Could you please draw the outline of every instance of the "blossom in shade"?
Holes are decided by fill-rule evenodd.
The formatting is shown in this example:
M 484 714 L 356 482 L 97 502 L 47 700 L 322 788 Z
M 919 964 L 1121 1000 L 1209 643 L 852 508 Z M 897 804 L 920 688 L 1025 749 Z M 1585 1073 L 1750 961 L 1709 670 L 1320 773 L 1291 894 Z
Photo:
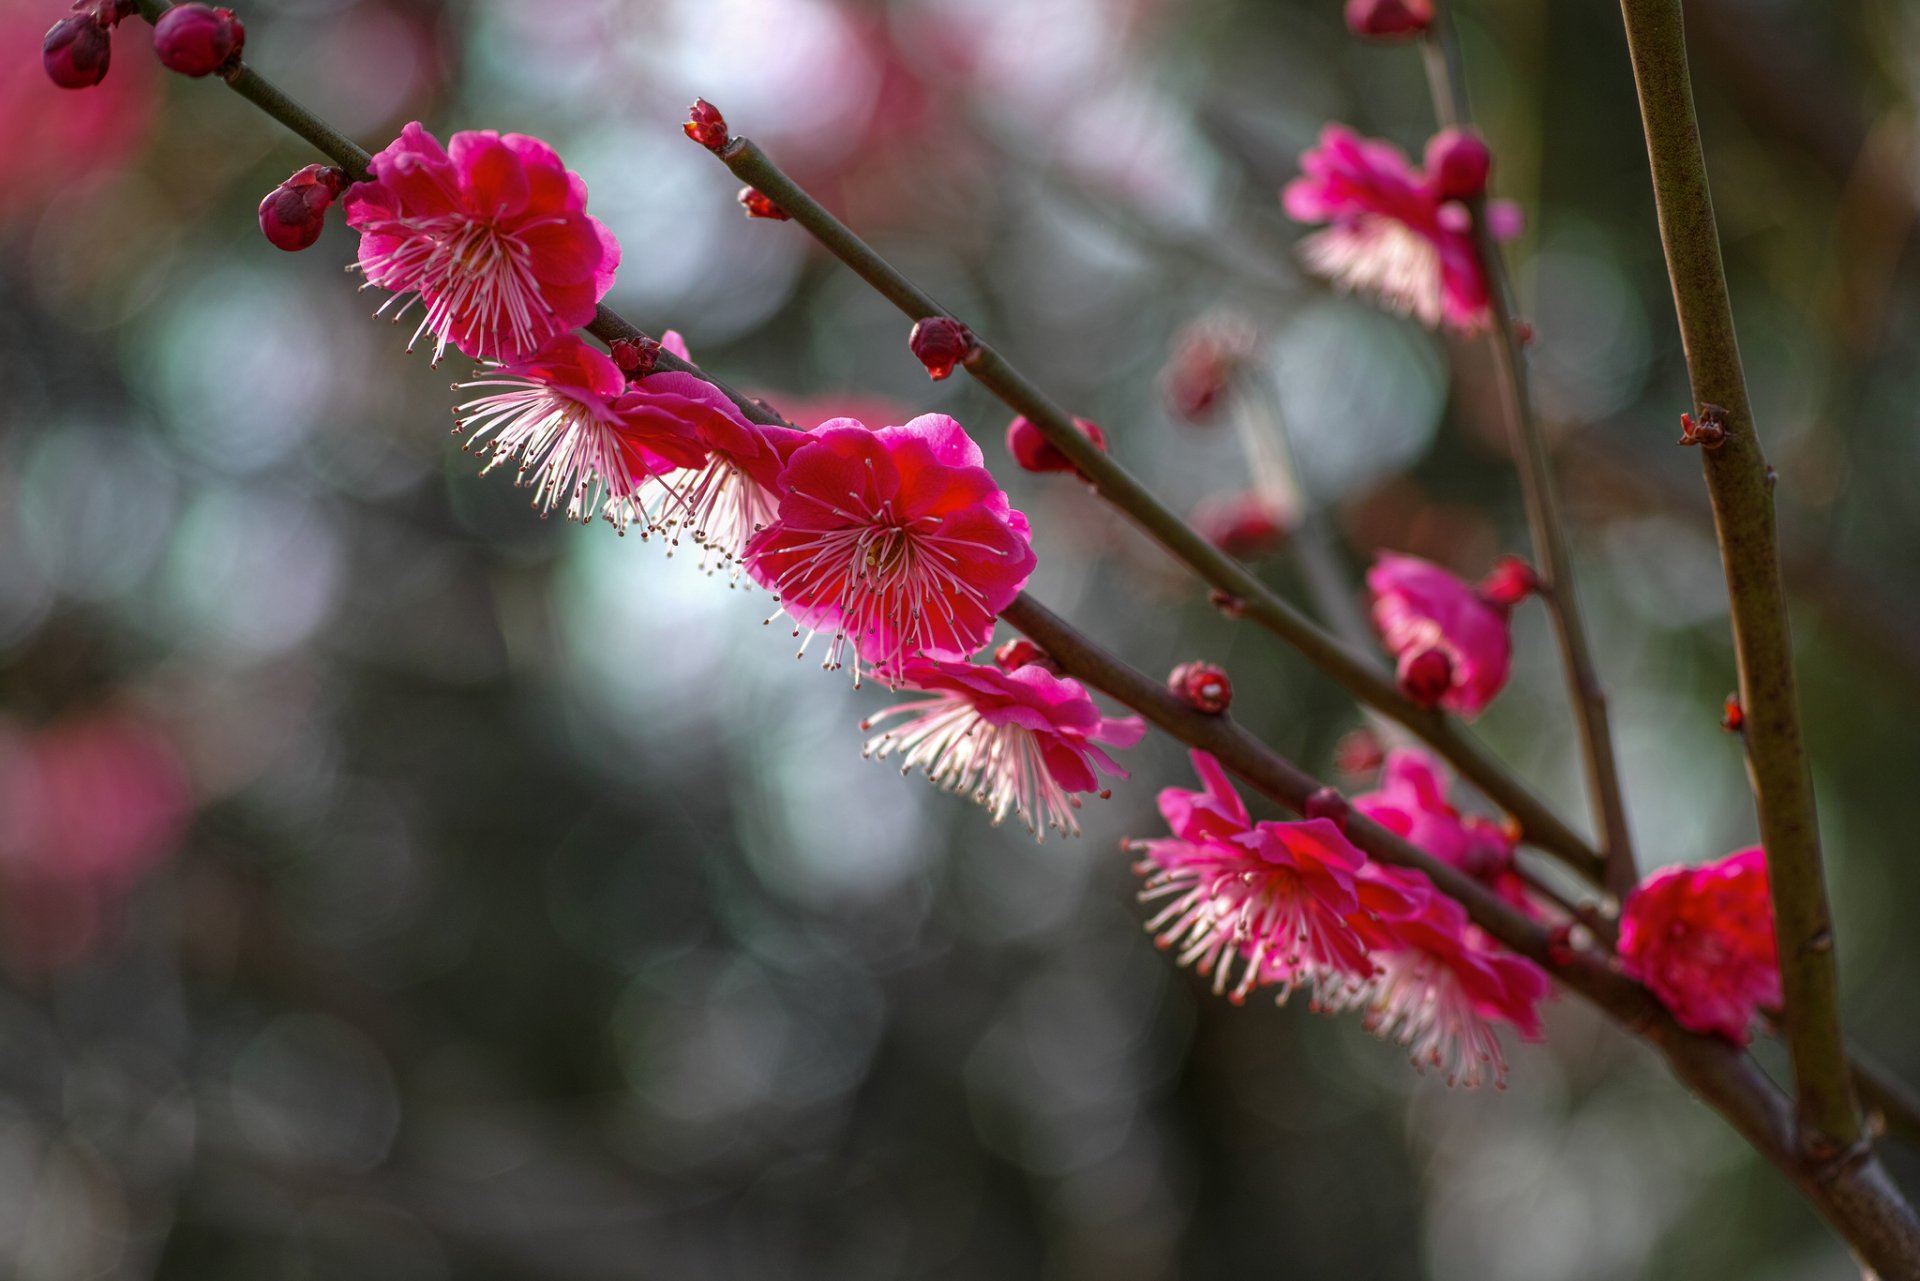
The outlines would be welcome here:
M 1398 917 L 1379 913 L 1353 918 L 1352 923 L 1367 944 L 1377 973 L 1369 982 L 1346 991 L 1333 1001 L 1341 1008 L 1364 1010 L 1367 1030 L 1408 1047 L 1416 1067 L 1440 1069 L 1448 1083 L 1472 1089 L 1488 1079 L 1497 1087 L 1505 1086 L 1506 1065 L 1494 1024 L 1505 1022 L 1531 1042 L 1543 1036 L 1537 1006 L 1550 993 L 1550 981 L 1536 965 L 1500 947 L 1469 921 L 1460 903 L 1436 892 L 1419 872 L 1369 865 L 1363 878 L 1362 895 L 1391 881 L 1403 895 L 1426 891 L 1419 911 Z
M 1395 553 L 1381 553 L 1366 577 L 1373 600 L 1373 620 L 1386 648 L 1396 656 L 1401 687 L 1417 702 L 1473 717 L 1504 687 L 1510 670 L 1511 644 L 1508 607 L 1492 601 L 1444 569 L 1423 559 Z
M 1618 950 L 1624 970 L 1647 986 L 1683 1026 L 1698 1032 L 1717 1034 L 1743 1046 L 1749 1039 L 1751 1022 L 1758 1007 L 1779 1005 L 1782 998 L 1768 876 L 1763 849 L 1755 846 L 1703 867 L 1665 869 L 1648 877 L 1626 898 L 1621 917 Z
M 1296 986 L 1313 986 L 1316 1001 L 1374 977 L 1365 944 L 1348 919 L 1363 914 L 1357 879 L 1367 860 L 1329 819 L 1255 824 L 1215 758 L 1197 750 L 1191 756 L 1205 790 L 1164 789 L 1158 803 L 1173 836 L 1131 843 L 1145 856 L 1136 867 L 1146 878 L 1141 901 L 1163 906 L 1147 924 L 1161 947 L 1173 951 L 1178 962 L 1212 978 L 1214 991 L 1238 1003 L 1258 984 L 1279 984 L 1282 1001 Z
M 891 674 L 896 684 L 930 696 L 899 704 L 863 722 L 863 730 L 895 717 L 905 720 L 867 742 L 864 754 L 881 760 L 898 753 L 903 773 L 917 767 L 945 790 L 969 793 L 990 811 L 996 824 L 1012 812 L 1042 839 L 1045 827 L 1076 835 L 1080 793 L 1103 792 L 1096 772 L 1124 779 L 1128 775 L 1099 745 L 1129 748 L 1140 740 L 1146 727 L 1140 717 L 1104 718 L 1082 686 L 1033 662 L 1009 671 L 989 665 L 915 658 Z
M 572 333 L 560 333 L 527 358 L 494 368 L 460 386 L 485 393 L 457 406 L 458 430 L 467 433 L 466 448 L 480 452 L 487 472 L 510 461 L 516 465 L 518 483 L 534 488 L 534 505 L 544 513 L 564 504 L 568 518 L 583 521 L 602 515 L 623 531 L 643 508 L 641 489 L 649 477 L 676 469 L 704 467 L 708 455 L 693 425 L 681 420 L 632 412 L 625 376 L 612 359 Z
M 1196 424 L 1211 423 L 1229 397 L 1235 379 L 1254 354 L 1258 336 L 1251 325 L 1235 316 L 1220 314 L 1202 317 L 1185 327 L 1175 339 L 1174 350 L 1159 379 L 1162 395 L 1170 411 L 1185 421 Z
M 1354 34 L 1377 40 L 1404 39 L 1422 34 L 1431 26 L 1434 16 L 1433 0 L 1347 0 L 1344 17 L 1348 27 Z
M 396 320 L 418 301 L 424 313 L 412 339 L 432 333 L 436 364 L 450 344 L 474 357 L 507 361 L 527 355 L 553 336 L 588 324 L 612 283 L 621 253 L 612 233 L 585 212 L 586 187 L 544 142 L 517 134 L 455 133 L 446 148 L 415 121 L 370 161 L 371 178 L 348 189 L 343 201 L 348 224 L 362 234 L 358 261 L 367 283 L 395 294 L 379 311 L 397 306 Z
M 808 435 L 792 428 L 754 424 L 720 389 L 693 374 L 665 371 L 637 379 L 619 403 L 624 422 L 637 429 L 691 433 L 704 458 L 699 465 L 656 471 L 645 483 L 637 501 L 649 528 L 687 534 L 702 550 L 702 563 L 711 569 L 714 557 L 729 565 L 736 579 L 750 538 L 777 519 L 782 469 Z M 686 358 L 684 343 L 673 354 Z
M 1533 908 L 1523 882 L 1514 867 L 1514 841 L 1503 825 L 1483 816 L 1460 813 L 1447 799 L 1451 780 L 1439 760 L 1420 748 L 1400 748 L 1388 753 L 1378 789 L 1353 796 L 1350 803 L 1360 813 L 1439 860 L 1482 882 L 1515 906 L 1530 912 Z
M 850 418 L 824 422 L 796 449 L 778 478 L 782 491 L 777 520 L 750 541 L 746 559 L 751 577 L 776 595 L 799 629 L 831 634 L 824 665 L 838 669 L 852 649 L 856 683 L 863 664 L 897 673 L 912 656 L 964 660 L 988 644 L 996 615 L 1018 595 L 1035 563 L 1028 524 L 985 469 L 980 448 L 951 417 L 928 413 L 905 424 L 870 430 Z
M 1483 331 L 1492 325 L 1489 287 L 1474 239 L 1468 201 L 1484 190 L 1489 162 L 1483 144 L 1470 135 L 1448 130 L 1430 142 L 1424 172 L 1390 144 L 1361 137 L 1339 125 L 1328 125 L 1317 146 L 1302 156 L 1302 176 L 1287 185 L 1282 196 L 1287 213 L 1300 222 L 1329 224 L 1301 242 L 1301 255 L 1310 269 L 1342 287 L 1372 295 L 1388 308 L 1414 316 L 1430 328 L 1443 324 L 1464 334 Z M 1488 229 L 1497 240 L 1518 235 L 1520 220 L 1516 206 L 1498 200 L 1487 205 Z

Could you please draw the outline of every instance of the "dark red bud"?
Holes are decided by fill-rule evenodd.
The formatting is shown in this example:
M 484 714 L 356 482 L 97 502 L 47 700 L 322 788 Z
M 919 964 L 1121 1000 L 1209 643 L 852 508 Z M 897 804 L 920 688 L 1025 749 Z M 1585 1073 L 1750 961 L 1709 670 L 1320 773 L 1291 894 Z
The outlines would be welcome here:
M 1011 672 L 1035 663 L 1051 664 L 1049 657 L 1040 647 L 1030 640 L 1023 637 L 1009 640 L 996 649 L 993 656 L 995 664 L 1004 671 Z
M 261 229 L 268 240 L 277 247 L 288 252 L 303 250 L 315 243 L 322 231 L 326 212 L 338 194 L 345 180 L 345 173 L 338 168 L 312 164 L 298 171 L 268 194 L 260 204 L 258 213 Z
M 1232 687 L 1226 673 L 1218 667 L 1204 662 L 1190 662 L 1177 666 L 1169 676 L 1168 688 L 1189 705 L 1200 711 L 1210 714 L 1219 714 L 1227 711 L 1232 699 Z
M 1427 145 L 1425 157 L 1429 180 L 1441 198 L 1467 200 L 1483 193 L 1487 187 L 1492 161 L 1491 153 L 1485 142 L 1476 134 L 1456 129 L 1448 129 L 1436 134 Z
M 1431 26 L 1434 16 L 1432 0 L 1348 0 L 1345 10 L 1346 23 L 1352 33 L 1366 38 L 1383 40 L 1406 39 L 1423 33 Z
M 1539 578 L 1526 562 L 1516 557 L 1508 556 L 1500 560 L 1479 587 L 1479 595 L 1489 603 L 1506 609 L 1518 604 L 1540 590 Z
M 790 220 L 790 216 L 763 193 L 748 185 L 742 188 L 736 198 L 750 218 L 784 221 Z
M 661 348 L 660 343 L 649 337 L 642 336 L 638 338 L 625 338 L 616 340 L 609 345 L 609 352 L 618 367 L 632 378 L 642 377 L 654 371 Z
M 951 375 L 955 367 L 973 351 L 976 345 L 973 336 L 966 326 L 950 317 L 934 316 L 917 321 L 909 336 L 909 348 L 927 369 L 931 378 L 936 381 L 943 380 Z
M 1736 694 L 1728 694 L 1725 700 L 1723 709 L 1722 728 L 1731 733 L 1741 733 L 1744 729 L 1745 715 L 1743 707 Z
M 1046 438 L 1039 428 L 1022 415 L 1013 419 L 1008 428 L 1006 440 L 1007 448 L 1019 466 L 1025 470 L 1037 473 L 1078 471 L 1072 462 Z M 1076 418 L 1072 421 L 1080 433 L 1102 452 L 1107 452 L 1107 442 L 1103 430 L 1088 420 Z
M 1550 931 L 1547 950 L 1549 962 L 1557 966 L 1565 966 L 1571 964 L 1575 958 L 1576 952 L 1574 933 L 1576 926 L 1569 922 L 1556 925 Z
M 1405 694 L 1418 705 L 1424 708 L 1433 708 L 1452 685 L 1453 665 L 1445 651 L 1436 647 L 1421 650 L 1401 662 L 1398 677 L 1400 687 Z
M 702 98 L 698 98 L 691 107 L 688 120 L 683 126 L 683 130 L 690 139 L 709 149 L 717 152 L 725 146 L 729 139 L 729 132 L 725 121 L 719 110 Z
M 176 5 L 165 12 L 154 25 L 154 46 L 160 61 L 169 69 L 188 77 L 203 77 L 221 71 L 239 57 L 244 45 L 244 27 L 231 10 L 192 3 Z
M 1698 446 L 1710 450 L 1719 447 L 1726 440 L 1728 416 L 1727 411 L 1719 406 L 1708 404 L 1701 407 L 1700 417 L 1697 422 L 1688 412 L 1681 415 L 1682 437 L 1677 443 L 1683 446 Z
M 1323 818 L 1330 820 L 1344 832 L 1351 812 L 1348 801 L 1333 787 L 1323 787 L 1308 795 L 1302 809 L 1302 816 L 1308 819 Z
M 110 34 L 107 23 L 93 12 L 75 12 L 55 23 L 43 39 L 43 68 L 56 86 L 72 89 L 86 88 L 99 84 L 108 73 L 111 51 Z

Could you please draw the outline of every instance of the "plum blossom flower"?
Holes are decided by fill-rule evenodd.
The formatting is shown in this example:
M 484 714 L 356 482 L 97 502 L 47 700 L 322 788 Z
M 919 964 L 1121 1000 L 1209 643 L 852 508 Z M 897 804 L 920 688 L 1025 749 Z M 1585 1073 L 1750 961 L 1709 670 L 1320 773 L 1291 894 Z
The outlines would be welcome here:
M 1477 879 L 1523 911 L 1534 911 L 1524 883 L 1513 866 L 1514 841 L 1502 825 L 1486 817 L 1461 813 L 1447 800 L 1451 779 L 1438 759 L 1419 748 L 1400 748 L 1388 753 L 1379 788 L 1350 798 L 1355 810 L 1439 860 Z
M 1028 525 L 985 469 L 981 450 L 956 421 L 944 415 L 927 413 L 903 425 L 870 430 L 850 418 L 824 422 L 796 449 L 778 478 L 782 492 L 776 521 L 751 539 L 746 556 L 751 577 L 776 595 L 799 629 L 832 634 L 823 665 L 836 670 L 852 649 L 856 684 L 863 664 L 897 674 L 912 656 L 963 661 L 988 644 L 996 615 L 1017 596 L 1035 564 Z
M 1618 952 L 1626 973 L 1644 983 L 1685 1028 L 1699 1032 L 1717 1034 L 1741 1046 L 1747 1044 L 1756 1008 L 1783 1000 L 1768 876 L 1763 848 L 1754 846 L 1702 867 L 1666 869 L 1647 877 L 1623 904 Z
M 1160 947 L 1174 951 L 1177 962 L 1212 977 L 1214 991 L 1239 1004 L 1257 984 L 1279 984 L 1281 1001 L 1297 986 L 1313 986 L 1316 1008 L 1330 995 L 1352 990 L 1375 976 L 1366 946 L 1350 919 L 1364 915 L 1358 881 L 1366 860 L 1329 818 L 1255 824 L 1216 759 L 1198 750 L 1191 755 L 1205 790 L 1164 789 L 1158 803 L 1173 837 L 1131 843 L 1146 856 L 1135 869 L 1147 877 L 1140 900 L 1166 903 L 1147 924 Z M 1410 901 L 1391 910 L 1413 910 Z
M 1434 328 L 1443 323 L 1462 334 L 1484 331 L 1492 325 L 1489 288 L 1475 243 L 1467 201 L 1483 192 L 1486 180 L 1485 147 L 1478 139 L 1452 130 L 1436 136 L 1429 144 L 1424 172 L 1390 144 L 1361 137 L 1340 125 L 1327 125 L 1317 146 L 1302 155 L 1302 176 L 1287 185 L 1282 199 L 1287 213 L 1300 222 L 1331 224 L 1303 241 L 1300 252 L 1309 269 L 1342 287 L 1374 296 L 1386 306 Z M 1488 204 L 1489 229 L 1497 240 L 1518 235 L 1521 218 L 1515 205 L 1498 201 Z
M 1399 918 L 1377 914 L 1352 918 L 1351 923 L 1365 941 L 1378 972 L 1371 981 L 1348 990 L 1332 1002 L 1341 1009 L 1364 1009 L 1366 1029 L 1409 1048 L 1416 1068 L 1440 1068 L 1449 1084 L 1473 1089 L 1489 1078 L 1497 1088 L 1504 1088 L 1507 1066 L 1493 1025 L 1505 1022 L 1531 1042 L 1543 1036 L 1537 1006 L 1550 993 L 1550 981 L 1536 965 L 1500 947 L 1469 921 L 1460 903 L 1436 892 L 1419 872 L 1371 865 L 1365 871 L 1373 882 L 1394 881 L 1404 893 L 1426 888 L 1422 909 Z
M 1509 674 L 1511 647 L 1508 606 L 1492 600 L 1441 567 L 1418 557 L 1382 552 L 1366 578 L 1373 597 L 1372 617 L 1386 648 L 1397 657 L 1400 687 L 1423 706 L 1439 706 L 1468 717 L 1478 714 L 1503 687 Z
M 511 461 L 516 464 L 518 483 L 534 487 L 534 505 L 545 514 L 564 503 L 568 518 L 582 522 L 602 515 L 623 532 L 638 513 L 645 512 L 640 493 L 648 477 L 681 468 L 701 468 L 708 453 L 692 423 L 639 410 L 627 390 L 626 377 L 610 358 L 570 332 L 555 335 L 531 356 L 490 370 L 461 386 L 486 392 L 456 407 L 457 429 L 468 433 L 466 446 L 486 459 L 483 474 Z
M 371 178 L 350 188 L 343 200 L 347 223 L 362 234 L 358 262 L 368 284 L 394 293 L 379 313 L 397 305 L 396 320 L 417 301 L 424 311 L 408 350 L 425 333 L 433 334 L 435 364 L 450 344 L 474 357 L 507 361 L 531 353 L 551 336 L 586 325 L 613 282 L 621 251 L 610 231 L 585 212 L 587 188 L 546 143 L 523 135 L 475 131 L 454 134 L 446 149 L 416 121 L 370 161 Z
M 863 754 L 879 760 L 899 752 L 902 773 L 917 767 L 944 790 L 969 793 L 990 811 L 996 824 L 1012 812 L 1043 840 L 1046 827 L 1077 835 L 1078 794 L 1103 791 L 1095 771 L 1123 779 L 1129 775 L 1098 744 L 1129 748 L 1142 738 L 1146 724 L 1138 717 L 1104 718 L 1082 686 L 1033 662 L 1008 671 L 993 666 L 918 658 L 907 661 L 896 675 L 900 685 L 932 696 L 896 705 L 861 723 L 864 730 L 896 716 L 908 719 L 867 742 Z

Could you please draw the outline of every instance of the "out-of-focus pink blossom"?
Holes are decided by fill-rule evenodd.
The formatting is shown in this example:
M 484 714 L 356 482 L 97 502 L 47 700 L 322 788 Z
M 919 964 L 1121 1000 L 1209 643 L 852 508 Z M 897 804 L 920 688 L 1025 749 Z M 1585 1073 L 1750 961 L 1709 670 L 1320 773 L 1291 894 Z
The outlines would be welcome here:
M 1745 1046 L 1755 1012 L 1762 1005 L 1779 1005 L 1782 995 L 1767 868 L 1763 848 L 1753 847 L 1702 867 L 1665 869 L 1650 876 L 1628 896 L 1622 911 L 1618 950 L 1625 971 L 1645 984 L 1670 1009 L 1681 1025 L 1698 1032 L 1717 1034 Z
M 1147 924 L 1159 946 L 1174 951 L 1177 961 L 1213 978 L 1214 991 L 1238 1003 L 1259 983 L 1279 984 L 1282 1001 L 1297 986 L 1312 986 L 1316 1001 L 1373 978 L 1366 946 L 1348 919 L 1362 913 L 1357 880 L 1366 860 L 1329 819 L 1254 823 L 1215 757 L 1196 750 L 1191 756 L 1205 790 L 1164 789 L 1158 803 L 1173 837 L 1131 843 L 1146 856 L 1136 867 L 1146 878 L 1141 901 L 1165 904 Z
M 1432 0 L 1346 0 L 1345 19 L 1350 31 L 1363 37 L 1380 40 L 1405 39 L 1422 34 L 1431 26 L 1434 16 Z
M 1030 662 L 1009 671 L 981 664 L 913 659 L 892 675 L 902 687 L 925 692 L 933 697 L 899 704 L 863 722 L 863 730 L 896 716 L 907 721 L 868 741 L 864 754 L 882 760 L 898 752 L 903 773 L 917 767 L 945 790 L 969 793 L 990 811 L 996 824 L 1012 812 L 1043 840 L 1045 827 L 1077 835 L 1079 794 L 1102 791 L 1096 772 L 1121 778 L 1128 775 L 1098 744 L 1131 748 L 1146 730 L 1140 717 L 1104 718 L 1081 685 Z
M 1506 1022 L 1531 1042 L 1543 1036 L 1537 1006 L 1550 993 L 1550 980 L 1536 965 L 1498 946 L 1469 921 L 1459 902 L 1440 894 L 1417 872 L 1371 865 L 1366 874 L 1373 882 L 1393 881 L 1403 894 L 1426 889 L 1421 910 L 1408 916 L 1356 916 L 1352 923 L 1367 943 L 1378 972 L 1372 980 L 1336 998 L 1339 1007 L 1364 1009 L 1367 1030 L 1409 1047 L 1415 1066 L 1441 1070 L 1449 1084 L 1473 1089 L 1489 1078 L 1497 1088 L 1505 1086 L 1506 1064 L 1493 1024 Z
M 48 68 L 50 75 L 14 74 L 0 76 L 0 165 L 8 179 L 0 188 L 0 220 L 59 217 L 62 190 L 121 167 L 144 141 L 157 115 L 153 103 L 162 71 L 142 46 L 151 42 L 151 29 L 145 22 L 122 22 L 111 36 L 123 48 L 110 78 L 79 77 L 82 68 Z M 48 32 L 49 7 L 32 0 L 0 0 L 0 47 L 19 51 L 44 34 L 49 41 L 68 21 L 96 25 L 91 16 L 95 5 L 73 13 Z M 69 93 L 53 75 L 56 71 L 78 87 L 93 84 L 87 93 Z
M 1468 717 L 1478 714 L 1505 684 L 1510 670 L 1511 642 L 1507 608 L 1490 603 L 1472 587 L 1435 564 L 1416 557 L 1382 552 L 1366 578 L 1373 597 L 1373 619 L 1386 648 L 1396 656 L 1402 688 L 1422 706 L 1439 706 Z
M 491 370 L 460 386 L 486 393 L 457 406 L 458 430 L 468 433 L 466 445 L 487 460 L 483 472 L 513 461 L 518 483 L 534 488 L 533 503 L 544 514 L 563 504 L 568 518 L 582 522 L 601 515 L 623 531 L 644 509 L 640 490 L 651 475 L 706 464 L 706 450 L 693 426 L 685 421 L 628 413 L 626 377 L 612 359 L 572 333 L 560 333 L 529 357 Z
M 1229 555 L 1245 560 L 1256 560 L 1274 554 L 1284 547 L 1291 533 L 1295 517 L 1266 493 L 1257 490 L 1212 495 L 1196 507 L 1189 521 L 1203 537 Z
M 1253 327 L 1236 316 L 1212 314 L 1190 323 L 1176 337 L 1172 355 L 1160 375 L 1160 388 L 1167 407 L 1176 416 L 1194 425 L 1212 422 L 1230 394 L 1234 380 L 1252 356 L 1258 338 Z
M 1448 801 L 1450 778 L 1439 760 L 1420 748 L 1400 748 L 1389 753 L 1378 789 L 1353 796 L 1350 804 L 1363 815 L 1440 860 L 1477 879 L 1523 910 L 1534 911 L 1525 888 L 1513 865 L 1514 842 L 1502 825 L 1483 816 L 1462 814 Z
M 1328 125 L 1318 145 L 1301 157 L 1303 176 L 1288 184 L 1283 193 L 1284 208 L 1299 222 L 1331 224 L 1301 242 L 1301 255 L 1310 269 L 1343 287 L 1372 295 L 1391 309 L 1414 316 L 1430 328 L 1445 324 L 1462 334 L 1483 331 L 1493 323 L 1488 285 L 1473 237 L 1470 210 L 1462 201 L 1485 187 L 1487 162 L 1483 143 L 1455 132 L 1437 137 L 1429 158 L 1439 163 L 1438 170 L 1422 173 L 1393 145 L 1360 137 L 1342 126 Z M 1519 233 L 1519 210 L 1503 201 L 1488 205 L 1489 231 L 1499 240 Z M 1468 185 L 1478 164 L 1478 188 Z
M 125 896 L 141 877 L 173 855 L 191 812 L 191 791 L 184 767 L 166 736 L 145 721 L 122 713 L 104 712 L 62 722 L 35 732 L 0 726 L 0 894 L 10 950 L 24 963 L 52 967 L 82 958 L 101 941 Z
M 372 178 L 350 188 L 343 200 L 348 224 L 362 234 L 358 261 L 367 283 L 395 294 L 379 311 L 397 306 L 396 320 L 418 301 L 424 313 L 412 340 L 431 332 L 436 364 L 450 344 L 479 359 L 511 360 L 529 354 L 552 336 L 586 325 L 612 283 L 621 253 L 612 233 L 586 213 L 587 187 L 544 142 L 520 134 L 455 133 L 446 149 L 415 121 L 371 161 Z
M 345 176 L 339 168 L 312 163 L 297 171 L 266 196 L 259 206 L 258 215 L 263 234 L 276 247 L 289 252 L 303 250 L 315 243 L 324 227 L 324 217 L 340 190 Z
M 875 431 L 851 419 L 824 422 L 793 455 L 778 479 L 783 491 L 776 522 L 753 538 L 747 553 L 749 573 L 772 593 L 801 628 L 832 635 L 824 664 L 838 668 L 852 648 L 857 682 L 862 664 L 898 671 L 914 656 L 964 661 L 988 643 L 997 613 L 1019 593 L 1034 565 L 1028 524 L 987 472 L 978 446 L 950 416 L 929 414 Z
M 1016 416 L 1009 425 L 1006 440 L 1008 450 L 1022 469 L 1037 473 L 1078 471 L 1066 455 L 1049 441 L 1035 424 L 1023 416 Z M 1085 419 L 1073 418 L 1074 426 L 1103 454 L 1108 449 L 1106 435 L 1099 426 Z

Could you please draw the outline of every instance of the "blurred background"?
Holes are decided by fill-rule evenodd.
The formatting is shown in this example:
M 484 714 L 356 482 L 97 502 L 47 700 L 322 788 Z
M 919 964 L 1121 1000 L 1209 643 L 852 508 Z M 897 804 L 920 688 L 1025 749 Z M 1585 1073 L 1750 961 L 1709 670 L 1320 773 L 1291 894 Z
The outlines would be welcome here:
M 457 358 L 435 371 L 354 290 L 344 226 L 295 257 L 261 239 L 254 204 L 313 154 L 219 85 L 163 77 L 130 20 L 100 89 L 61 93 L 33 65 L 59 0 L 0 0 L 9 63 L 0 97 L 0 1274 L 21 1278 L 1150 1278 L 1228 1275 L 1494 1281 L 1850 1277 L 1854 1270 L 1795 1194 L 1624 1036 L 1559 999 L 1546 1046 L 1510 1046 L 1508 1090 L 1453 1092 L 1347 1019 L 1214 999 L 1152 948 L 1120 838 L 1155 830 L 1154 791 L 1190 777 L 1177 747 L 1150 739 L 1078 840 L 1034 841 L 922 781 L 861 760 L 858 720 L 891 700 L 795 661 L 765 597 L 612 531 L 537 520 L 504 474 L 481 479 L 446 434 Z M 583 175 L 626 255 L 612 304 L 799 420 L 949 411 L 970 427 L 1037 530 L 1036 594 L 1150 672 L 1200 657 L 1230 668 L 1240 716 L 1315 771 L 1365 785 L 1356 710 L 1268 637 L 1220 618 L 1194 583 L 1069 479 L 1020 474 L 998 444 L 1008 416 L 962 378 L 930 385 L 897 315 L 788 226 L 742 219 L 730 177 L 677 129 L 699 93 L 1109 438 L 1177 506 L 1217 502 L 1245 481 L 1235 414 L 1286 429 L 1302 526 L 1351 599 L 1373 547 L 1417 551 L 1475 578 L 1525 536 L 1482 355 L 1301 278 L 1275 192 L 1328 119 L 1419 149 L 1432 125 L 1418 52 L 1352 42 L 1334 0 L 652 0 L 250 0 L 248 60 L 373 150 L 406 123 L 538 133 Z M 1692 0 L 1696 76 L 1741 334 L 1780 497 L 1853 1033 L 1892 1067 L 1920 1079 L 1911 799 L 1920 680 L 1915 214 L 1920 7 L 1900 0 Z M 1618 16 L 1608 4 L 1462 0 L 1456 11 L 1499 193 L 1527 208 L 1515 261 L 1645 865 L 1712 859 L 1755 840 L 1738 747 L 1717 725 L 1734 670 L 1696 458 L 1671 446 L 1687 402 Z M 1537 605 L 1519 611 L 1517 675 L 1479 732 L 1569 815 L 1585 818 L 1552 643 Z M 1229 318 L 1246 340 L 1246 403 L 1195 425 L 1168 409 L 1166 367 L 1190 325 Z M 1297 535 L 1260 561 L 1275 586 L 1310 602 Z M 1920 1161 L 1891 1149 L 1896 1175 L 1920 1188 Z

